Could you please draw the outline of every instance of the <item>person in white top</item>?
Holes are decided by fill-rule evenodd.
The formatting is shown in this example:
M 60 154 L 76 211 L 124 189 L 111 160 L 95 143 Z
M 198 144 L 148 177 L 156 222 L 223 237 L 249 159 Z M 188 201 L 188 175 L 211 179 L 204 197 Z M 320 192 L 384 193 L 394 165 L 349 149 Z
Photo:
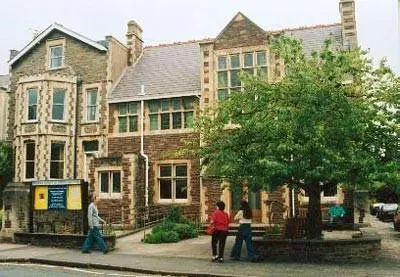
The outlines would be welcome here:
M 252 233 L 251 229 L 252 217 L 252 212 L 249 205 L 247 201 L 242 200 L 240 204 L 240 208 L 234 218 L 234 221 L 240 223 L 239 227 L 235 242 L 230 255 L 233 260 L 240 260 L 240 258 L 243 241 L 245 241 L 247 250 L 248 260 L 252 262 L 259 261 L 254 248 L 252 244 Z
M 98 214 L 98 210 L 95 203 L 96 199 L 96 196 L 92 195 L 90 197 L 90 202 L 88 209 L 88 221 L 89 229 L 87 237 L 85 241 L 82 249 L 82 253 L 90 253 L 90 249 L 93 243 L 93 241 L 96 241 L 96 243 L 102 252 L 105 254 L 108 252 L 107 246 L 101 234 L 99 229 L 100 225 L 99 223 L 100 221 L 104 223 L 105 223 L 105 220 L 101 219 Z

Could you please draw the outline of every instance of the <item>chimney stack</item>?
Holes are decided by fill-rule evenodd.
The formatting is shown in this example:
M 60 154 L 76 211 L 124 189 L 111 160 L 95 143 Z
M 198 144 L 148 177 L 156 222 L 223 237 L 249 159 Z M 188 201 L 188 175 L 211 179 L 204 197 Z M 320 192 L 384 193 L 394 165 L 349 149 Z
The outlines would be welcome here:
M 357 37 L 356 23 L 355 12 L 355 1 L 353 0 L 340 0 L 340 1 L 339 5 L 340 9 L 342 28 L 342 32 L 343 46 L 348 46 L 350 50 L 351 49 L 358 46 Z
M 140 26 L 133 20 L 132 20 L 128 22 L 128 29 L 126 35 L 127 41 L 127 45 L 129 49 L 128 58 L 128 65 L 131 65 L 136 62 L 139 57 L 141 54 L 143 49 L 142 30 Z
M 17 50 L 11 49 L 10 52 L 9 60 L 12 60 L 17 54 L 18 56 L 19 51 Z

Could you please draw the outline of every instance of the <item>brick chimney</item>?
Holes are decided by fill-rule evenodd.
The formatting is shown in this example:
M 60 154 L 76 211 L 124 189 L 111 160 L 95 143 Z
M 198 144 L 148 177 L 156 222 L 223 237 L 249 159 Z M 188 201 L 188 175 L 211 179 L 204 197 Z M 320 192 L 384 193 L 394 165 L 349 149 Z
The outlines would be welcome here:
M 339 6 L 340 10 L 342 27 L 342 33 L 343 45 L 348 47 L 351 48 L 357 47 L 358 44 L 357 39 L 356 21 L 355 14 L 355 1 L 353 0 L 340 0 Z
M 133 20 L 132 20 L 128 22 L 128 29 L 126 35 L 127 41 L 127 45 L 129 49 L 128 58 L 128 65 L 132 65 L 138 59 L 141 54 L 143 49 L 142 30 L 140 26 Z

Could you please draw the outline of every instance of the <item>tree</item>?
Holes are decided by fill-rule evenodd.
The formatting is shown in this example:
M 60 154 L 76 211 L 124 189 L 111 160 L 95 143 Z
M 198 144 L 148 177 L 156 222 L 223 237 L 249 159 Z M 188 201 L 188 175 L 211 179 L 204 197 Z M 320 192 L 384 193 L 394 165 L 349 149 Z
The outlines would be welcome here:
M 233 188 L 240 188 L 244 185 L 251 187 L 257 186 L 267 190 L 272 190 L 284 184 L 304 189 L 309 195 L 307 226 L 307 237 L 312 239 L 321 237 L 322 225 L 320 202 L 320 194 L 325 186 L 342 183 L 350 187 L 367 187 L 376 182 L 393 182 L 399 179 L 399 127 L 398 120 L 399 96 L 399 81 L 384 64 L 374 71 L 364 52 L 357 50 L 332 50 L 331 43 L 327 41 L 324 48 L 310 57 L 304 56 L 301 45 L 296 39 L 282 37 L 272 42 L 271 49 L 282 57 L 285 63 L 285 75 L 280 82 L 269 83 L 260 78 L 242 74 L 244 92 L 231 94 L 229 98 L 219 103 L 213 108 L 202 113 L 197 120 L 196 127 L 201 139 L 197 144 L 191 143 L 187 148 L 200 156 L 206 174 L 226 178 Z
M 2 193 L 5 187 L 10 180 L 11 182 L 12 174 L 12 149 L 10 143 L 4 141 L 0 141 L 0 203 L 2 203 Z

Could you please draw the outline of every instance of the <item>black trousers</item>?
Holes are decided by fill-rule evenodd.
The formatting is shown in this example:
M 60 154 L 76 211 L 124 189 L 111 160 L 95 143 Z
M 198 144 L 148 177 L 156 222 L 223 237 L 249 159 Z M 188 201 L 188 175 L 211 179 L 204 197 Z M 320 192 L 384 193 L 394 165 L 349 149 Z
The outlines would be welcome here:
M 212 255 L 215 256 L 217 255 L 217 244 L 219 244 L 218 255 L 218 257 L 223 258 L 224 256 L 224 251 L 226 240 L 228 233 L 227 231 L 219 231 L 217 230 L 213 232 L 212 237 L 212 242 L 211 240 L 212 248 Z

